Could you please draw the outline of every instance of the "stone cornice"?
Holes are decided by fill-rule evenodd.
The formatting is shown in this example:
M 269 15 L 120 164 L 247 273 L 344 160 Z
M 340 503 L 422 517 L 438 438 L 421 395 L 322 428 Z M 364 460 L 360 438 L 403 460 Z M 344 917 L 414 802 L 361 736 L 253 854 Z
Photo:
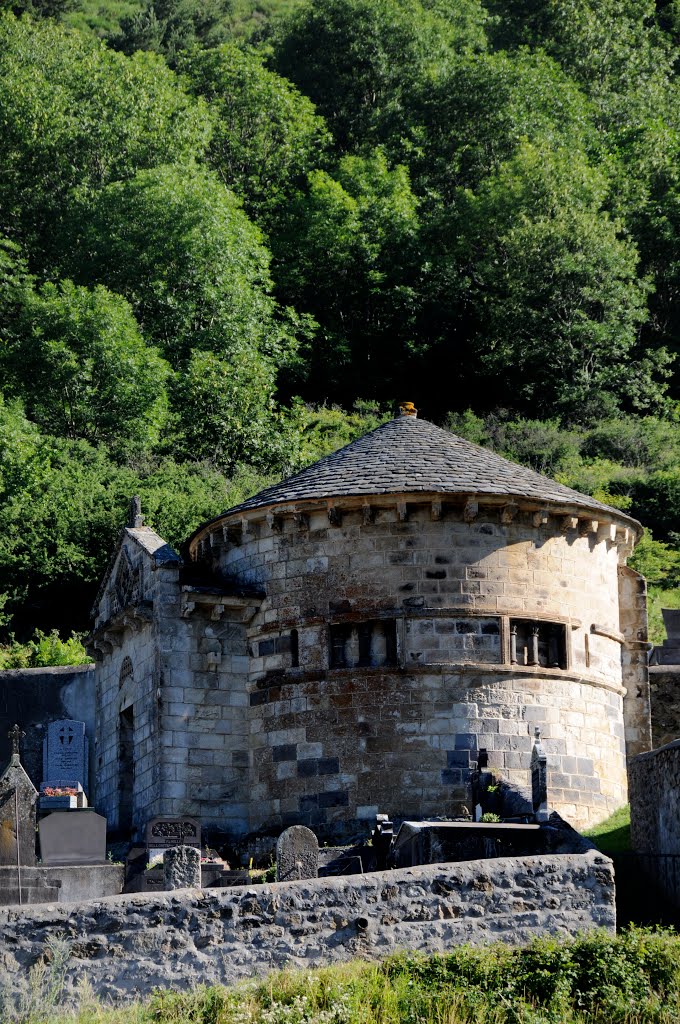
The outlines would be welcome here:
M 407 522 L 411 510 L 428 506 L 433 522 L 452 518 L 471 525 L 483 516 L 497 517 L 500 528 L 525 520 L 534 529 L 578 536 L 591 536 L 596 543 L 604 541 L 619 548 L 624 559 L 630 554 L 642 533 L 641 525 L 624 514 L 611 514 L 603 510 L 595 514 L 592 509 L 581 508 L 577 503 L 540 502 L 532 498 L 510 495 L 404 492 L 373 496 L 343 496 L 326 499 L 300 500 L 223 515 L 199 528 L 190 540 L 191 557 L 202 557 L 210 548 L 224 544 L 233 546 L 253 539 L 253 527 L 258 523 L 274 534 L 282 532 L 286 520 L 292 520 L 299 533 L 309 529 L 309 518 L 312 513 L 326 513 L 329 528 L 341 526 L 345 515 L 360 512 L 365 526 L 374 522 L 377 514 L 388 509 L 396 511 L 396 522 Z

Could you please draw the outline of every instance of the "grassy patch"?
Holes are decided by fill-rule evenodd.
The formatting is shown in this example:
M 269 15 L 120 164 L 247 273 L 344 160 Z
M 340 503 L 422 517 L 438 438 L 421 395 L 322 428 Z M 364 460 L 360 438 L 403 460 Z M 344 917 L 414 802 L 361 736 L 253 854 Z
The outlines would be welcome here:
M 630 832 L 630 808 L 628 804 L 617 810 L 607 819 L 588 830 L 584 834 L 593 840 L 600 851 L 608 855 L 630 851 L 631 847 Z
M 379 964 L 355 962 L 315 971 L 285 971 L 229 989 L 217 986 L 179 993 L 159 992 L 144 1003 L 121 1009 L 105 1008 L 85 992 L 80 1010 L 70 1013 L 34 1004 L 22 1017 L 2 1015 L 3 1024 L 20 1020 L 22 1024 L 402 1024 L 407 1021 L 416 1024 L 676 1024 L 680 1018 L 680 939 L 674 933 L 632 929 L 616 937 L 597 932 L 573 940 L 541 939 L 522 949 L 498 945 L 479 948 L 460 946 L 441 956 L 397 955 Z

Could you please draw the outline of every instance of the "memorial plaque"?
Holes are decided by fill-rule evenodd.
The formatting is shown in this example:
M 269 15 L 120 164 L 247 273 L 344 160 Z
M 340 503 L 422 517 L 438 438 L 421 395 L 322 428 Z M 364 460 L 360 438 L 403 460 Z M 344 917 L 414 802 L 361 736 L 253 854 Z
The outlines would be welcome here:
M 150 854 L 162 852 L 167 849 L 181 845 L 194 847 L 200 850 L 201 844 L 201 825 L 196 819 L 188 817 L 176 817 L 162 816 L 150 820 L 147 825 L 146 834 L 146 844 Z
M 276 853 L 276 861 L 277 881 L 292 881 L 318 877 L 319 846 L 316 836 L 311 830 L 304 826 L 292 826 L 281 833 L 277 840 Z
M 43 781 L 50 786 L 55 780 L 71 780 L 70 785 L 80 783 L 86 792 L 88 788 L 88 742 L 85 732 L 85 723 L 72 720 L 61 720 L 49 724 L 43 748 Z

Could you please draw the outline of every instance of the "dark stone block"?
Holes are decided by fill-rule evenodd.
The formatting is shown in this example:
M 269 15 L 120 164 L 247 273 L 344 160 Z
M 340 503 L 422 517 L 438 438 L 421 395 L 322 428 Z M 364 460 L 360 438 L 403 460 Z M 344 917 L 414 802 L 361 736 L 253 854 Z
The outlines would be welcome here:
M 468 734 L 462 733 L 455 736 L 455 750 L 474 750 L 476 747 L 476 741 L 477 737 L 473 734 Z
M 299 777 L 312 777 L 318 775 L 318 759 L 314 758 L 309 758 L 298 761 L 297 769 Z
M 296 744 L 285 744 L 272 747 L 272 758 L 273 762 L 291 761 L 296 759 L 297 749 Z
M 258 646 L 259 656 L 261 657 L 276 654 L 276 639 L 269 639 L 264 641 L 260 641 Z
M 594 764 L 592 759 L 579 757 L 577 760 L 578 768 L 577 767 L 578 774 L 585 775 L 590 775 L 594 774 Z
M 324 808 L 348 806 L 349 800 L 347 792 L 322 792 L 318 794 L 318 803 L 320 808 Z
M 463 778 L 463 773 L 461 770 L 453 769 L 444 769 L 441 773 L 441 778 L 442 784 L 449 785 L 458 785 L 462 784 Z
M 268 702 L 268 690 L 261 690 L 250 694 L 250 707 L 254 706 L 261 705 Z
M 449 769 L 454 768 L 459 769 L 468 768 L 470 761 L 470 750 L 454 750 L 452 751 L 447 751 L 447 766 Z
M 426 578 L 436 580 L 442 580 L 446 578 L 446 570 L 434 570 L 432 571 L 426 571 Z
M 319 803 L 319 798 L 317 794 L 300 796 L 299 801 L 299 807 L 301 812 L 308 812 L 318 807 Z
M 336 758 L 318 758 L 318 774 L 322 775 L 339 774 L 339 760 Z

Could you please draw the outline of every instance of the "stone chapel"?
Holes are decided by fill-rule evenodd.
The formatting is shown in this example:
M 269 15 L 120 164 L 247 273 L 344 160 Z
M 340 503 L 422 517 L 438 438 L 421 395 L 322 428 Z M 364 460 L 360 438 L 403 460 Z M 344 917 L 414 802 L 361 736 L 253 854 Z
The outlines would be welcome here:
M 627 801 L 626 756 L 650 749 L 645 580 L 625 563 L 642 531 L 632 518 L 420 419 L 407 402 L 398 417 L 302 471 L 204 524 L 188 539 L 183 559 L 135 513 L 123 531 L 95 604 L 90 649 L 96 659 L 95 801 L 113 831 L 136 835 L 156 815 L 191 815 L 231 838 L 303 823 L 328 840 L 363 831 L 380 811 L 399 819 L 454 815 L 472 800 L 471 781 L 480 768 L 505 781 L 530 808 L 530 758 L 536 725 L 548 758 L 550 806 L 578 827 L 599 821 Z

